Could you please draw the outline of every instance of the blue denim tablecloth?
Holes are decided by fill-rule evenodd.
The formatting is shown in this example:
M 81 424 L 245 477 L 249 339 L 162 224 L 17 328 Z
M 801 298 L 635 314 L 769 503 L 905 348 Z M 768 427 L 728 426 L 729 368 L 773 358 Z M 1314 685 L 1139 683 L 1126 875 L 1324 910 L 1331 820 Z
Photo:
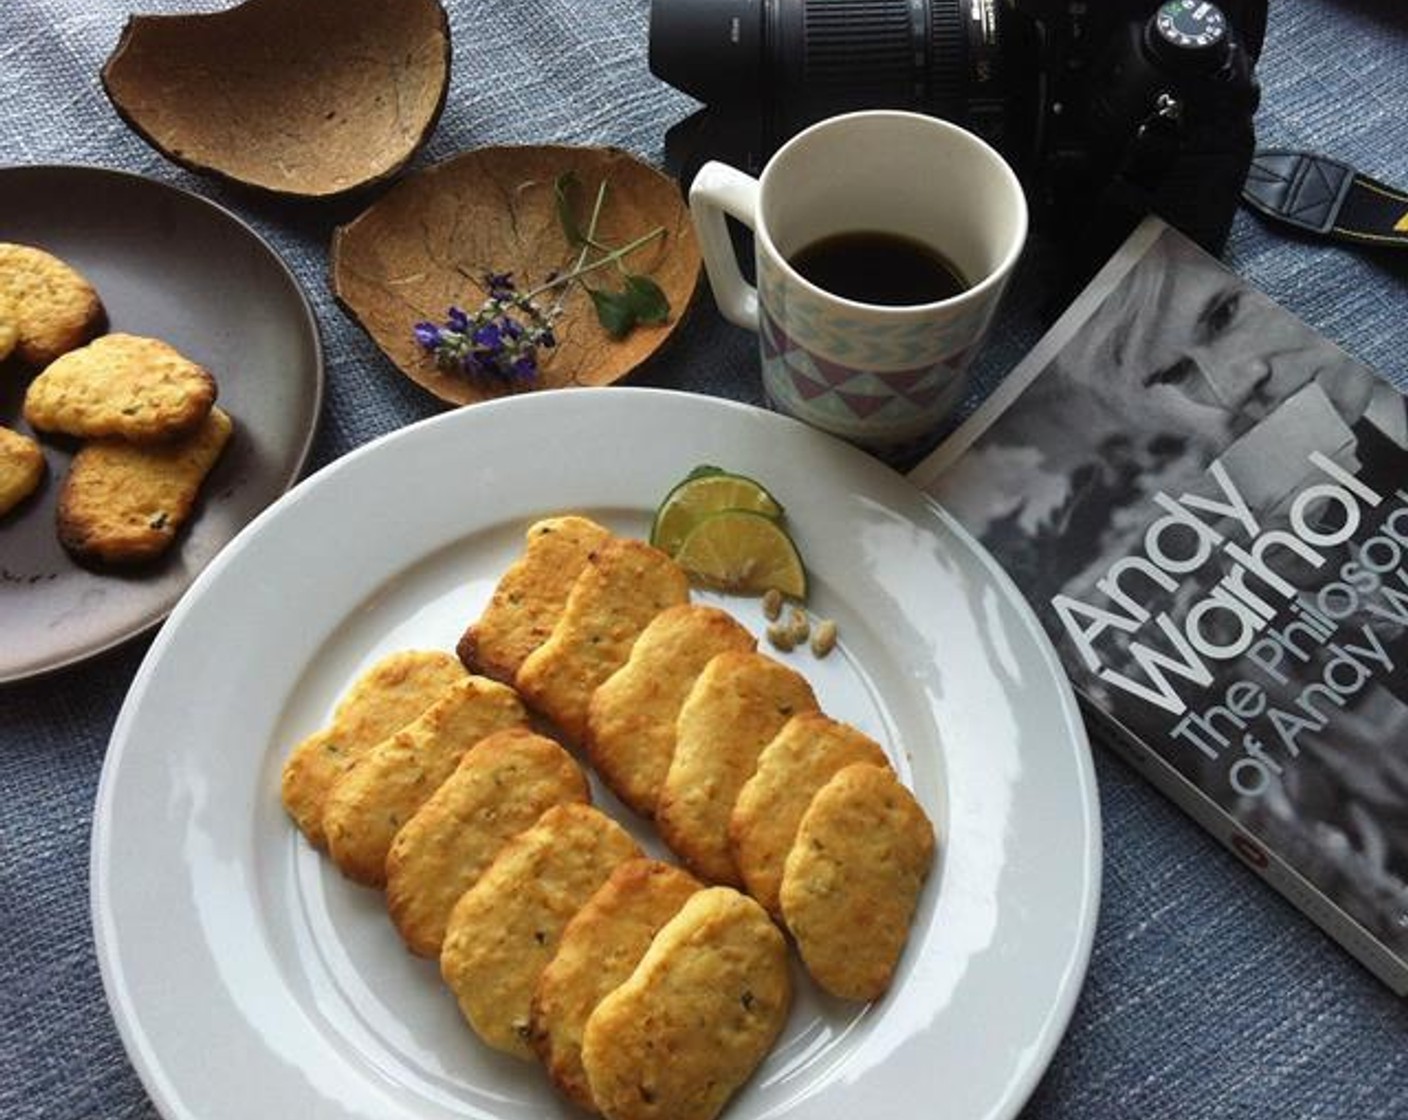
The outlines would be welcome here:
M 1408 1010 L 1329 940 L 1116 760 L 1097 750 L 1106 871 L 1100 921 L 1087 982 L 1068 1033 L 1024 1115 L 1025 1120 L 1408 1117 Z M 148 641 L 140 639 L 81 667 L 0 690 L 0 1118 L 154 1117 L 156 1113 L 120 1045 L 103 998 L 88 919 L 88 852 L 93 800 L 108 735 Z M 327 275 L 328 232 L 346 213 L 279 206 L 191 175 L 164 160 L 126 129 L 102 94 L 98 76 L 129 11 L 114 0 L 9 0 L 0 6 L 0 163 L 87 163 L 136 171 L 214 198 L 248 220 L 286 259 L 318 309 L 327 353 L 328 393 L 310 470 L 381 434 L 438 411 L 436 403 L 399 377 L 331 299 Z M 616 144 L 658 163 L 664 128 L 693 106 L 651 78 L 645 66 L 647 0 L 448 0 L 455 54 L 448 106 L 419 164 L 489 142 Z M 1408 187 L 1408 4 L 1403 0 L 1275 0 L 1263 65 L 1262 145 L 1316 148 L 1379 178 Z M 1242 212 L 1225 255 L 1231 266 L 1401 385 L 1408 385 L 1408 254 L 1371 256 L 1284 235 Z M 758 401 L 753 338 L 722 323 L 707 304 L 687 324 L 669 359 L 633 380 Z M 1044 327 L 1040 269 L 1026 269 L 978 374 L 975 397 L 989 390 Z M 226 4 L 150 0 L 142 11 L 212 10 Z M 941 1085 L 929 1103 L 914 1102 L 913 1115 L 943 1115 Z

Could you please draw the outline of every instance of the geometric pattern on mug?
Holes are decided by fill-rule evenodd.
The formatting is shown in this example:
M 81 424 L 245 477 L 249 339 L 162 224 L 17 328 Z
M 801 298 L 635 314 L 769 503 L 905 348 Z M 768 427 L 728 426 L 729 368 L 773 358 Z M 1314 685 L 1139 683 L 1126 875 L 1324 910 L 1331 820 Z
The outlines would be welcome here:
M 937 323 L 934 317 L 908 316 L 888 320 L 849 314 L 834 305 L 822 303 L 796 288 L 759 284 L 760 308 L 777 310 L 788 321 L 790 335 L 813 354 L 822 354 L 844 365 L 889 368 L 915 367 L 932 363 L 958 349 L 966 349 L 984 328 L 989 308 L 980 303 Z
M 825 415 L 832 423 L 851 431 L 863 430 L 859 426 L 886 422 L 901 427 L 931 416 L 939 406 L 945 406 L 968 359 L 967 351 L 951 355 L 943 361 L 915 367 L 883 371 L 857 369 L 814 354 L 781 329 L 765 311 L 760 315 L 761 354 L 773 366 L 772 391 L 787 396 L 788 402 L 808 413 Z

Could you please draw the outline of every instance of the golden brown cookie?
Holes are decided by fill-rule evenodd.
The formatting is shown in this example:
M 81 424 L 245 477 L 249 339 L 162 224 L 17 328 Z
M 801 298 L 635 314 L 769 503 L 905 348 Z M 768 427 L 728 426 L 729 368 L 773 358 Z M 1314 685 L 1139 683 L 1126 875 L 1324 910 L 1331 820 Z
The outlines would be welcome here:
M 17 331 L 15 351 L 23 362 L 34 367 L 42 367 L 61 355 L 84 344 L 102 329 L 105 317 L 101 302 L 94 288 L 76 269 L 52 254 L 33 246 L 0 242 L 0 294 L 8 299 Z
M 782 913 L 808 971 L 821 988 L 844 999 L 875 1000 L 887 990 L 907 940 L 911 921 L 935 852 L 934 830 L 922 808 L 889 768 L 859 762 L 841 769 L 817 792 L 800 823 L 794 844 L 786 859 L 780 893 Z
M 728 833 L 730 817 L 739 791 L 754 773 L 760 753 L 787 721 L 800 712 L 818 710 L 817 700 L 805 679 L 796 671 L 763 653 L 726 651 L 711 659 L 692 687 L 678 715 L 675 749 L 656 811 L 656 824 L 662 838 L 697 875 L 711 882 L 739 886 L 743 883 L 732 858 Z
M 450 915 L 440 957 L 441 973 L 454 994 L 467 1021 L 483 1041 L 491 1047 L 527 1059 L 534 1055 L 528 1041 L 532 997 L 541 973 L 555 953 L 563 928 L 621 862 L 641 855 L 636 843 L 615 821 L 591 806 L 569 803 L 548 809 L 535 824 L 509 841 L 483 875 L 459 899 Z
M 587 564 L 574 583 L 561 616 L 548 639 L 525 659 L 516 677 L 516 686 L 530 706 L 554 722 L 571 743 L 581 743 L 586 732 L 588 706 L 594 690 L 627 661 L 632 645 L 649 622 L 665 608 L 689 601 L 688 577 L 672 559 L 640 540 L 613 537 L 592 553 Z
M 546 810 L 557 804 L 590 802 L 586 777 L 578 763 L 556 742 L 526 729 L 515 728 L 491 734 L 466 753 L 457 768 L 395 836 L 386 860 L 386 901 L 393 922 L 412 953 L 431 958 L 439 957 L 449 915 L 458 899 L 477 881 L 508 841 L 534 824 Z
M 34 440 L 23 434 L 0 426 L 0 516 L 4 515 L 19 504 L 39 487 L 45 472 L 45 461 L 42 450 Z
M 451 654 L 437 650 L 406 650 L 387 655 L 361 674 L 339 701 L 328 724 L 302 739 L 291 751 L 282 770 L 281 793 L 284 806 L 309 841 L 320 848 L 325 843 L 322 825 L 323 808 L 329 791 L 364 753 L 417 718 L 449 688 L 467 677 L 462 665 Z
M 757 644 L 750 632 L 724 611 L 712 606 L 689 603 L 665 609 L 650 621 L 631 650 L 627 662 L 594 691 L 589 704 L 585 750 L 599 774 L 624 803 L 644 816 L 652 817 L 674 752 L 676 718 L 695 680 L 713 655 L 730 650 L 753 650 Z
M 593 1100 L 607 1120 L 712 1120 L 764 1059 L 785 1024 L 792 998 L 786 940 L 757 902 L 725 886 L 697 891 L 659 932 L 630 978 L 603 998 L 586 1022 L 581 1055 Z
M 573 1102 L 593 1112 L 595 1106 L 581 1061 L 581 1044 L 586 1022 L 601 999 L 630 976 L 658 932 L 702 885 L 684 870 L 654 859 L 640 858 L 620 864 L 603 886 L 588 900 L 564 930 L 556 952 L 538 980 L 532 1004 L 530 1041 L 556 1087 Z
M 174 443 L 142 446 L 115 439 L 95 440 L 84 445 L 74 457 L 59 496 L 57 516 L 59 541 L 75 558 L 103 565 L 132 565 L 154 560 L 169 548 L 194 511 L 201 487 L 232 435 L 233 424 L 227 413 L 216 407 L 193 435 Z
M 12 297 L 0 285 L 0 362 L 4 361 L 16 349 L 19 338 L 19 321 L 17 305 Z
M 25 418 L 35 429 L 87 439 L 115 438 L 142 444 L 165 443 L 189 436 L 205 423 L 217 396 L 216 382 L 210 373 L 161 340 L 119 333 L 103 336 L 52 361 L 27 388 L 24 407 Z
M 451 686 L 411 723 L 370 748 L 329 790 L 323 809 L 323 832 L 330 857 L 346 876 L 366 886 L 379 887 L 385 885 L 387 856 L 395 836 L 458 766 L 465 753 L 492 733 L 516 726 L 526 726 L 528 715 L 516 693 L 510 687 L 481 676 L 471 676 Z
M 805 712 L 792 717 L 762 751 L 754 774 L 740 790 L 728 824 L 731 850 L 747 891 L 776 917 L 782 916 L 778 896 L 784 864 L 802 818 L 816 792 L 841 768 L 860 761 L 888 767 L 888 759 L 879 744 L 858 729 L 817 712 Z
M 526 657 L 546 640 L 560 617 L 573 584 L 593 552 L 611 537 L 609 530 L 587 518 L 571 515 L 544 519 L 533 524 L 527 531 L 524 553 L 503 573 L 480 617 L 468 626 L 456 648 L 463 663 L 472 671 L 511 684 Z

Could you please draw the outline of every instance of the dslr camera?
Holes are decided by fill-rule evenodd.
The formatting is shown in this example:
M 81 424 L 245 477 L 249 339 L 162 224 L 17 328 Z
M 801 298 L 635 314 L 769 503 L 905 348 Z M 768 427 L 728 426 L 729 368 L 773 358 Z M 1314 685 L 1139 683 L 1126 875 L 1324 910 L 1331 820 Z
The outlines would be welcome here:
M 1093 266 L 1103 260 L 1146 213 L 1156 213 L 1216 254 L 1223 248 L 1255 147 L 1253 120 L 1260 95 L 1253 70 L 1266 32 L 1267 0 L 855 0 L 652 0 L 648 61 L 653 74 L 705 106 L 666 134 L 666 162 L 686 187 L 704 161 L 719 158 L 755 175 L 775 148 L 805 126 L 837 113 L 866 108 L 903 108 L 943 117 L 982 136 L 1013 165 L 1027 192 L 1035 227 Z

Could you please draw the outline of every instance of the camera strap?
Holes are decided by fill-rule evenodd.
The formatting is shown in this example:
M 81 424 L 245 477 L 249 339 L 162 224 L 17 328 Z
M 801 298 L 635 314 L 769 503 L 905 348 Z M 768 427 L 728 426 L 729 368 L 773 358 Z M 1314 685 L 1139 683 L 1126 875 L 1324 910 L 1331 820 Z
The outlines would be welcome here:
M 1280 150 L 1265 150 L 1256 152 L 1243 189 L 1242 199 L 1251 207 L 1270 218 L 1309 233 L 1363 245 L 1408 248 L 1408 193 L 1364 176 L 1342 162 L 1311 153 Z

